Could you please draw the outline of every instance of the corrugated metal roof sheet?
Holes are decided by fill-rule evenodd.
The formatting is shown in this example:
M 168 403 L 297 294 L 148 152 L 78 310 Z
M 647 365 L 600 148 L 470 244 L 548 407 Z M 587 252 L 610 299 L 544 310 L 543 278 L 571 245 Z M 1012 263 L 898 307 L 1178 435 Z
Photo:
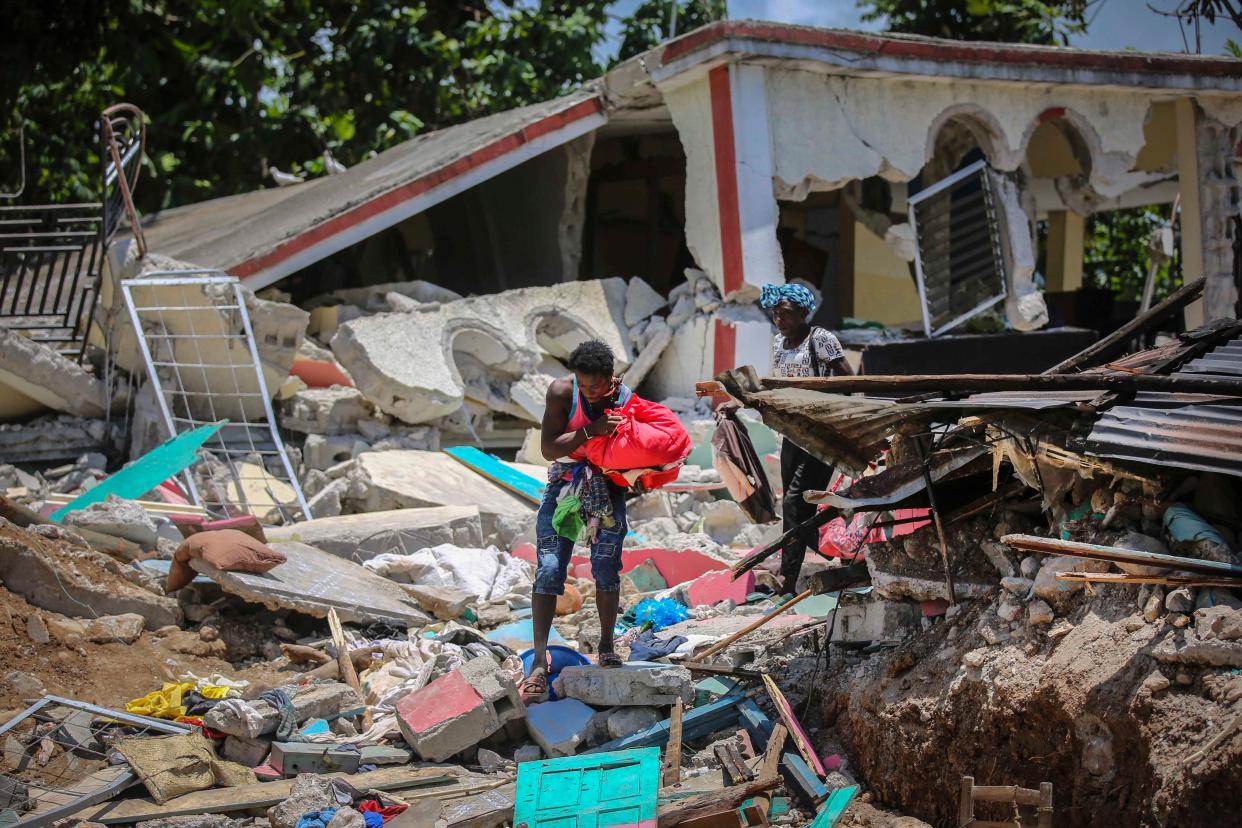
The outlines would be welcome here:
M 1225 398 L 1199 394 L 1141 393 L 1130 404 L 1115 407 L 1105 412 L 1091 429 L 1084 442 L 1086 453 L 1096 456 L 1242 476 L 1242 398 Z M 1238 336 L 1193 360 L 1174 373 L 1181 375 L 1242 377 L 1242 336 Z

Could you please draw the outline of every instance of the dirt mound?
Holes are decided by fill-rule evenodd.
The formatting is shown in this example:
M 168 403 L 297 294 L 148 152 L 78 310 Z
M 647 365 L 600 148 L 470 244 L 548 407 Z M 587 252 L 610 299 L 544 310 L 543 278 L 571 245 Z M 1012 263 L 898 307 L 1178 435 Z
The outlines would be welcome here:
M 30 616 L 37 614 L 53 619 L 56 614 L 34 608 L 22 598 L 0 587 L 0 695 L 0 721 L 5 721 L 16 711 L 26 706 L 26 701 L 39 695 L 2 678 L 12 670 L 34 676 L 48 693 L 115 708 L 122 707 L 129 700 L 144 695 L 187 672 L 203 676 L 217 671 L 229 677 L 261 681 L 288 680 L 289 674 L 279 671 L 279 665 L 266 663 L 239 670 L 225 659 L 190 655 L 173 648 L 178 644 L 176 636 L 145 632 L 133 644 L 85 642 L 73 649 L 55 642 L 37 644 L 28 633 Z M 197 633 L 177 632 L 197 637 Z
M 1146 624 L 1135 610 L 1136 590 L 1122 588 L 1089 599 L 1048 631 L 1018 624 L 1008 639 L 989 647 L 983 634 L 995 641 L 997 629 L 1011 630 L 995 613 L 999 600 L 973 602 L 959 615 L 911 639 L 897 649 L 834 671 L 823 685 L 821 712 L 847 751 L 852 766 L 880 802 L 939 825 L 954 824 L 959 777 L 971 774 L 979 785 L 1017 784 L 1036 789 L 1043 780 L 1053 782 L 1056 826 L 1130 825 L 1211 826 L 1237 823 L 1237 789 L 1242 780 L 1242 739 L 1230 739 L 1197 764 L 1185 760 L 1234 717 L 1233 699 L 1242 694 L 1242 678 L 1227 668 L 1169 668 L 1151 659 L 1150 650 L 1174 631 L 1167 623 Z M 981 813 L 981 819 L 1012 816 Z

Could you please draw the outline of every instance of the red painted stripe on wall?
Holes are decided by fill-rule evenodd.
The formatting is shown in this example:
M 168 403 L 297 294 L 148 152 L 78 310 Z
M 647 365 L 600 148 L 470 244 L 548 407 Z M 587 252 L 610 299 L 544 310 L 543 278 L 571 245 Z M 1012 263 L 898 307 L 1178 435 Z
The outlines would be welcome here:
M 255 274 L 349 228 L 430 190 L 492 160 L 507 154 L 533 140 L 603 110 L 602 100 L 592 97 L 560 112 L 552 114 L 461 157 L 446 165 L 335 216 L 279 244 L 269 252 L 231 268 L 229 273 L 242 278 Z
M 729 79 L 729 65 L 713 68 L 709 73 L 709 87 L 715 162 L 719 230 L 721 242 L 723 287 L 726 294 L 741 288 L 744 280 L 743 273 L 742 250 L 732 103 Z

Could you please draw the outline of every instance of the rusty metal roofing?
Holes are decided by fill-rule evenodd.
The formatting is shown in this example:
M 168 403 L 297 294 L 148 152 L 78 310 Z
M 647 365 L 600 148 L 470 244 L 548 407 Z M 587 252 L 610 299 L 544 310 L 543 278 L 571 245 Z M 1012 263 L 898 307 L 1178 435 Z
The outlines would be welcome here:
M 1142 393 L 1131 402 L 1106 411 L 1092 427 L 1084 442 L 1086 453 L 1094 456 L 1242 476 L 1242 398 L 1213 397 L 1200 394 Z M 1242 336 L 1238 336 L 1195 358 L 1175 373 L 1181 375 L 1223 376 L 1232 377 L 1242 376 Z

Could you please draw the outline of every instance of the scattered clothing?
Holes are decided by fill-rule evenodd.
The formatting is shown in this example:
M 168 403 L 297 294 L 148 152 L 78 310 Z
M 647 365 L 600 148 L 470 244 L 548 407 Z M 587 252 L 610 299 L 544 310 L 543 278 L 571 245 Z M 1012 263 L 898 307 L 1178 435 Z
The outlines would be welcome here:
M 327 808 L 308 812 L 300 817 L 295 828 L 326 828 L 338 810 L 337 808 Z
M 658 639 L 654 630 L 649 629 L 642 632 L 630 645 L 630 660 L 637 661 L 653 661 L 659 658 L 665 657 L 677 651 L 680 646 L 686 643 L 688 639 L 684 636 L 675 635 L 665 640 Z
M 297 718 L 291 697 L 283 689 L 273 688 L 262 693 L 258 698 L 271 704 L 279 713 L 280 717 L 277 729 L 275 733 L 275 741 L 283 742 L 294 741 L 301 741 L 302 737 L 298 729 Z
M 149 717 L 174 720 L 188 714 L 185 696 L 195 690 L 195 684 L 191 682 L 166 682 L 160 690 L 154 691 L 141 698 L 132 700 L 125 705 L 125 712 Z
M 756 523 L 766 523 L 776 520 L 775 496 L 760 459 L 751 441 L 746 427 L 736 415 L 736 411 L 725 410 L 716 412 L 717 426 L 712 438 L 713 464 L 721 476 L 730 494 L 750 519 Z
M 409 808 L 408 804 L 395 804 L 388 806 L 381 806 L 377 800 L 364 800 L 356 806 L 358 811 L 362 812 L 365 816 L 368 814 L 376 814 L 380 816 L 385 823 L 404 812 Z M 368 828 L 372 828 L 370 821 L 368 819 Z

